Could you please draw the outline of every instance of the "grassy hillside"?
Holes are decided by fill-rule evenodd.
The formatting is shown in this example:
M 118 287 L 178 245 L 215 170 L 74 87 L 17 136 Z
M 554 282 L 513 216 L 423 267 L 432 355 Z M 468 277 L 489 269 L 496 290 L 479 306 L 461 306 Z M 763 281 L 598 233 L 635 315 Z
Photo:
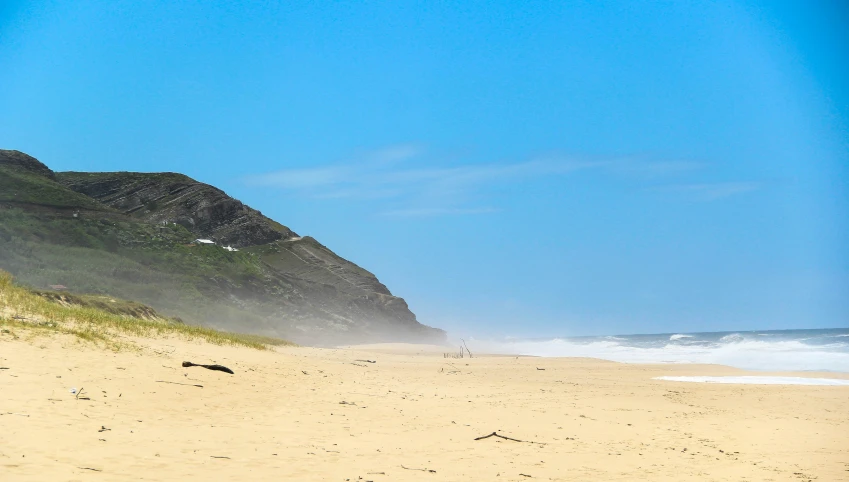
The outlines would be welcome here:
M 113 211 L 107 207 L 85 195 L 74 192 L 49 178 L 38 174 L 6 165 L 0 164 L 0 202 L 24 203 L 36 205 L 67 209 L 83 209 L 99 211 Z
M 13 209 L 0 209 L 0 265 L 30 286 L 45 289 L 52 285 L 64 285 L 74 292 L 101 294 L 139 300 L 156 306 L 167 315 L 179 317 L 190 322 L 226 326 L 231 329 L 248 328 L 255 332 L 274 334 L 278 331 L 271 329 L 261 330 L 265 323 L 262 317 L 228 303 L 231 293 L 243 292 L 245 296 L 256 291 L 262 270 L 256 256 L 245 252 L 228 252 L 216 246 L 191 245 L 192 237 L 185 229 L 177 225 L 158 227 L 126 220 L 118 221 L 108 218 L 94 218 L 82 213 L 78 218 Z
M 441 341 L 446 333 L 420 324 L 403 299 L 394 296 L 372 273 L 340 257 L 311 237 L 302 237 L 216 188 L 176 173 L 55 173 L 37 159 L 17 151 L 0 150 L 0 268 L 13 274 L 22 284 L 44 291 L 52 285 L 64 285 L 70 292 L 138 300 L 166 316 L 179 318 L 190 324 L 231 331 L 284 338 L 302 343 L 327 344 L 387 341 Z M 196 238 L 215 239 L 215 246 L 195 242 Z M 242 249 L 224 249 L 228 244 Z
M 36 291 L 14 283 L 11 274 L 0 270 L 0 328 L 2 332 L 16 338 L 28 334 L 40 334 L 61 333 L 75 336 L 82 340 L 103 344 L 113 349 L 121 349 L 127 343 L 118 341 L 118 335 L 125 335 L 143 337 L 178 336 L 190 339 L 198 339 L 217 344 L 229 344 L 264 349 L 269 345 L 288 345 L 287 341 L 266 337 L 223 332 L 198 326 L 187 325 L 179 321 L 161 316 L 151 308 L 138 303 L 100 296 L 82 296 Z

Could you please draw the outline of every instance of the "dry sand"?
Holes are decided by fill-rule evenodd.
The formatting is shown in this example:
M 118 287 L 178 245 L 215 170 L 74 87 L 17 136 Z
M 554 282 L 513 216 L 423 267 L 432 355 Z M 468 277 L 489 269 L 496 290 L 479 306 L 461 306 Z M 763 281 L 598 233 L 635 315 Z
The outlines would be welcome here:
M 267 352 L 174 340 L 146 340 L 144 350 L 114 352 L 58 337 L 14 341 L 0 334 L 0 397 L 0 480 L 273 480 L 390 481 L 629 480 L 828 481 L 849 480 L 849 387 L 722 385 L 681 383 L 652 380 L 654 376 L 746 374 L 742 371 L 720 366 L 669 365 L 628 365 L 589 359 L 510 357 L 442 358 L 440 347 L 376 346 L 339 349 L 285 348 Z M 180 366 L 183 360 L 227 365 L 236 375 Z M 492 437 L 474 440 L 493 431 L 521 442 Z M 68 390 L 82 387 L 79 399 Z

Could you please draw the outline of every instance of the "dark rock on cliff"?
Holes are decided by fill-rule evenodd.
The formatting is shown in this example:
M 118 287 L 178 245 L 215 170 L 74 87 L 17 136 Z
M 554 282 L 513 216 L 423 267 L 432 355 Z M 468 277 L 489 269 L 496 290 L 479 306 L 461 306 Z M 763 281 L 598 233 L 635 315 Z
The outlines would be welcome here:
M 175 223 L 183 226 L 198 237 L 211 239 L 224 246 L 242 247 L 263 244 L 296 236 L 290 229 L 265 217 L 259 212 L 226 195 L 223 191 L 212 186 L 198 182 L 182 174 L 170 173 L 132 173 L 126 172 L 104 173 L 63 172 L 57 174 L 57 180 L 67 187 L 136 218 L 152 223 Z

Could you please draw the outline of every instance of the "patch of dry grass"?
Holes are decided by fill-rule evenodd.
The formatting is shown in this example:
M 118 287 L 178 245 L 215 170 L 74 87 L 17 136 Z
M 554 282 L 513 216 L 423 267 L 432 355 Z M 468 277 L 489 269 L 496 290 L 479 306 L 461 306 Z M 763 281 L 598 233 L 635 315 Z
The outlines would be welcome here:
M 224 332 L 204 327 L 184 324 L 165 318 L 146 319 L 124 314 L 112 313 L 95 306 L 64 303 L 45 297 L 32 290 L 14 283 L 13 277 L 7 272 L 0 270 L 0 327 L 17 337 L 17 330 L 25 330 L 34 334 L 55 332 L 72 335 L 82 340 L 104 344 L 113 349 L 118 349 L 122 346 L 116 339 L 116 335 L 141 337 L 177 336 L 189 339 L 197 339 L 220 345 L 239 345 L 263 350 L 270 345 L 293 345 L 287 341 L 270 337 Z

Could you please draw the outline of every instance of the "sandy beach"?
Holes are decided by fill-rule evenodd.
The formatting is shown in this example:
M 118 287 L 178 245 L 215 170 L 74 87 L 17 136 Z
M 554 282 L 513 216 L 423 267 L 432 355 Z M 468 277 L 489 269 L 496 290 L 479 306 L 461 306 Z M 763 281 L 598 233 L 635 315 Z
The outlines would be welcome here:
M 379 345 L 326 349 L 287 347 L 264 351 L 173 339 L 135 340 L 140 348 L 113 352 L 63 335 L 15 340 L 0 334 L 0 480 L 322 480 L 341 481 L 614 480 L 849 481 L 849 387 L 696 384 L 653 380 L 653 376 L 747 374 L 743 370 L 707 365 L 629 365 L 590 359 L 492 356 L 458 359 L 443 359 L 441 346 Z M 236 371 L 233 375 L 197 367 L 182 368 L 181 361 L 222 364 Z M 796 376 L 848 378 L 839 374 L 805 373 Z M 494 432 L 514 440 L 496 437 L 474 440 Z

